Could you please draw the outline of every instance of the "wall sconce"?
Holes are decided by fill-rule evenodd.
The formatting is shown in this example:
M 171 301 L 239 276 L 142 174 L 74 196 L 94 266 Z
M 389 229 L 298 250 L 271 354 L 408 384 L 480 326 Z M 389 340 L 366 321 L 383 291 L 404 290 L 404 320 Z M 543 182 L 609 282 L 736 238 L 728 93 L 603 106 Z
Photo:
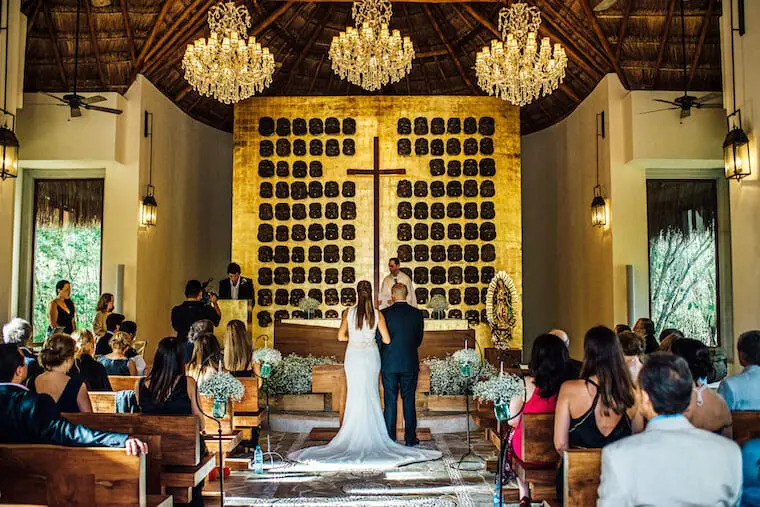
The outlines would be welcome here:
M 599 138 L 605 139 L 605 112 L 603 111 L 596 115 L 596 134 L 595 138 L 596 152 L 596 185 L 593 190 L 594 195 L 591 206 L 592 227 L 604 227 L 607 223 L 607 209 L 605 200 L 602 195 L 602 190 L 599 181 Z
M 750 152 L 749 139 L 742 127 L 741 110 L 736 107 L 736 89 L 734 43 L 734 32 L 739 32 L 740 36 L 745 35 L 744 0 L 737 0 L 739 19 L 739 27 L 734 29 L 733 8 L 733 1 L 729 0 L 731 44 L 732 86 L 733 112 L 727 116 L 727 128 L 728 132 L 723 143 L 725 178 L 739 180 L 751 174 Z
M 150 139 L 149 162 L 149 182 L 147 186 L 146 194 L 142 201 L 140 213 L 140 222 L 141 226 L 148 227 L 155 226 L 157 218 L 157 202 L 155 198 L 155 188 L 152 184 L 152 170 L 153 148 L 153 114 L 146 111 L 144 113 L 144 137 Z

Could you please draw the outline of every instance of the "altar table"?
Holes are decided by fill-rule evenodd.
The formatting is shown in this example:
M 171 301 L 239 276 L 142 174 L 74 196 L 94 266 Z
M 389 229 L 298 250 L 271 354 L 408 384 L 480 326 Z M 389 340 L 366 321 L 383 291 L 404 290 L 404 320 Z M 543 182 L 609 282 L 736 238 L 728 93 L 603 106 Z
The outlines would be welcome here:
M 274 348 L 278 349 L 284 356 L 293 353 L 301 355 L 332 356 L 339 360 L 344 359 L 347 342 L 339 342 L 337 338 L 337 331 L 340 325 L 340 319 L 288 319 L 274 324 Z M 475 330 L 470 328 L 466 320 L 456 319 L 430 320 L 426 319 L 422 345 L 418 348 L 420 360 L 430 357 L 442 358 L 464 347 L 465 338 L 470 348 L 475 348 Z

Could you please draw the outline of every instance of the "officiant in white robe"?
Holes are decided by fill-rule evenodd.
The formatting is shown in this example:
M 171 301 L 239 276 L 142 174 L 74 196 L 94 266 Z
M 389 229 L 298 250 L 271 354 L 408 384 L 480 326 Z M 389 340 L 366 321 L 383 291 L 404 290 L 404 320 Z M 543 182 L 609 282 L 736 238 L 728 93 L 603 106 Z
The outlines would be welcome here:
M 417 303 L 412 280 L 404 273 L 400 269 L 400 262 L 398 258 L 390 258 L 388 266 L 390 272 L 382 281 L 378 294 L 378 306 L 381 310 L 393 304 L 391 292 L 392 287 L 397 283 L 403 283 L 407 288 L 407 295 L 406 302 L 410 305 L 416 308 Z

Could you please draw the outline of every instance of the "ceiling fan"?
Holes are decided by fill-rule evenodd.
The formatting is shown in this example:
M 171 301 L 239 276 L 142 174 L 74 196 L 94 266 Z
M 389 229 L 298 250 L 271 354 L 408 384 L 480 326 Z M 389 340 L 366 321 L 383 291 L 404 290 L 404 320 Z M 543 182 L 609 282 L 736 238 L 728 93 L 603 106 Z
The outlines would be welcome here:
M 77 0 L 76 26 L 75 47 L 74 72 L 73 89 L 72 93 L 64 95 L 61 97 L 48 93 L 47 95 L 63 103 L 58 105 L 64 105 L 70 108 L 71 117 L 82 117 L 82 108 L 89 110 L 99 111 L 119 115 L 123 110 L 93 105 L 97 103 L 106 101 L 107 99 L 100 95 L 85 97 L 77 94 L 78 62 L 78 55 L 80 35 L 80 22 L 81 0 Z
M 722 93 L 714 92 L 710 93 L 698 98 L 688 94 L 688 84 L 686 54 L 685 26 L 684 5 L 684 0 L 680 0 L 681 20 L 682 65 L 683 95 L 673 100 L 657 99 L 652 99 L 656 102 L 664 103 L 673 106 L 665 108 L 644 112 L 639 114 L 646 114 L 671 110 L 680 110 L 680 120 L 690 117 L 692 109 L 718 109 L 723 107 L 721 103 L 709 103 L 709 102 L 722 97 Z

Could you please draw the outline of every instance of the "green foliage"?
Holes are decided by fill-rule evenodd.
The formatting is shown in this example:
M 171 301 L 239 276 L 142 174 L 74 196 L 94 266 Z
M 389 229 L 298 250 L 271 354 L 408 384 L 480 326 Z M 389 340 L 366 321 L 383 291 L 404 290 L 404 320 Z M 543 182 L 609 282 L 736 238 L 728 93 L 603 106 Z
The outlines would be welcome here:
M 294 354 L 291 354 L 283 358 L 279 364 L 273 366 L 271 376 L 263 382 L 262 391 L 275 395 L 292 394 L 307 394 L 311 392 L 312 384 L 312 367 L 316 365 L 329 364 L 336 364 L 336 361 L 330 357 L 315 357 L 311 355 L 305 357 Z
M 716 238 L 713 227 L 706 227 L 701 229 L 693 229 L 684 234 L 681 230 L 671 229 L 661 231 L 658 236 L 650 241 L 650 285 L 652 318 L 656 326 L 656 335 L 664 328 L 676 328 L 682 331 L 685 336 L 699 340 L 710 346 L 717 346 Z
M 100 224 L 91 226 L 36 226 L 35 233 L 33 283 L 33 321 L 35 342 L 44 341 L 48 327 L 47 310 L 49 302 L 56 296 L 55 285 L 58 280 L 65 279 L 71 281 L 72 291 L 72 299 L 76 308 L 76 323 L 79 328 L 91 328 L 96 311 L 95 307 L 100 294 L 101 240 L 102 233 Z

